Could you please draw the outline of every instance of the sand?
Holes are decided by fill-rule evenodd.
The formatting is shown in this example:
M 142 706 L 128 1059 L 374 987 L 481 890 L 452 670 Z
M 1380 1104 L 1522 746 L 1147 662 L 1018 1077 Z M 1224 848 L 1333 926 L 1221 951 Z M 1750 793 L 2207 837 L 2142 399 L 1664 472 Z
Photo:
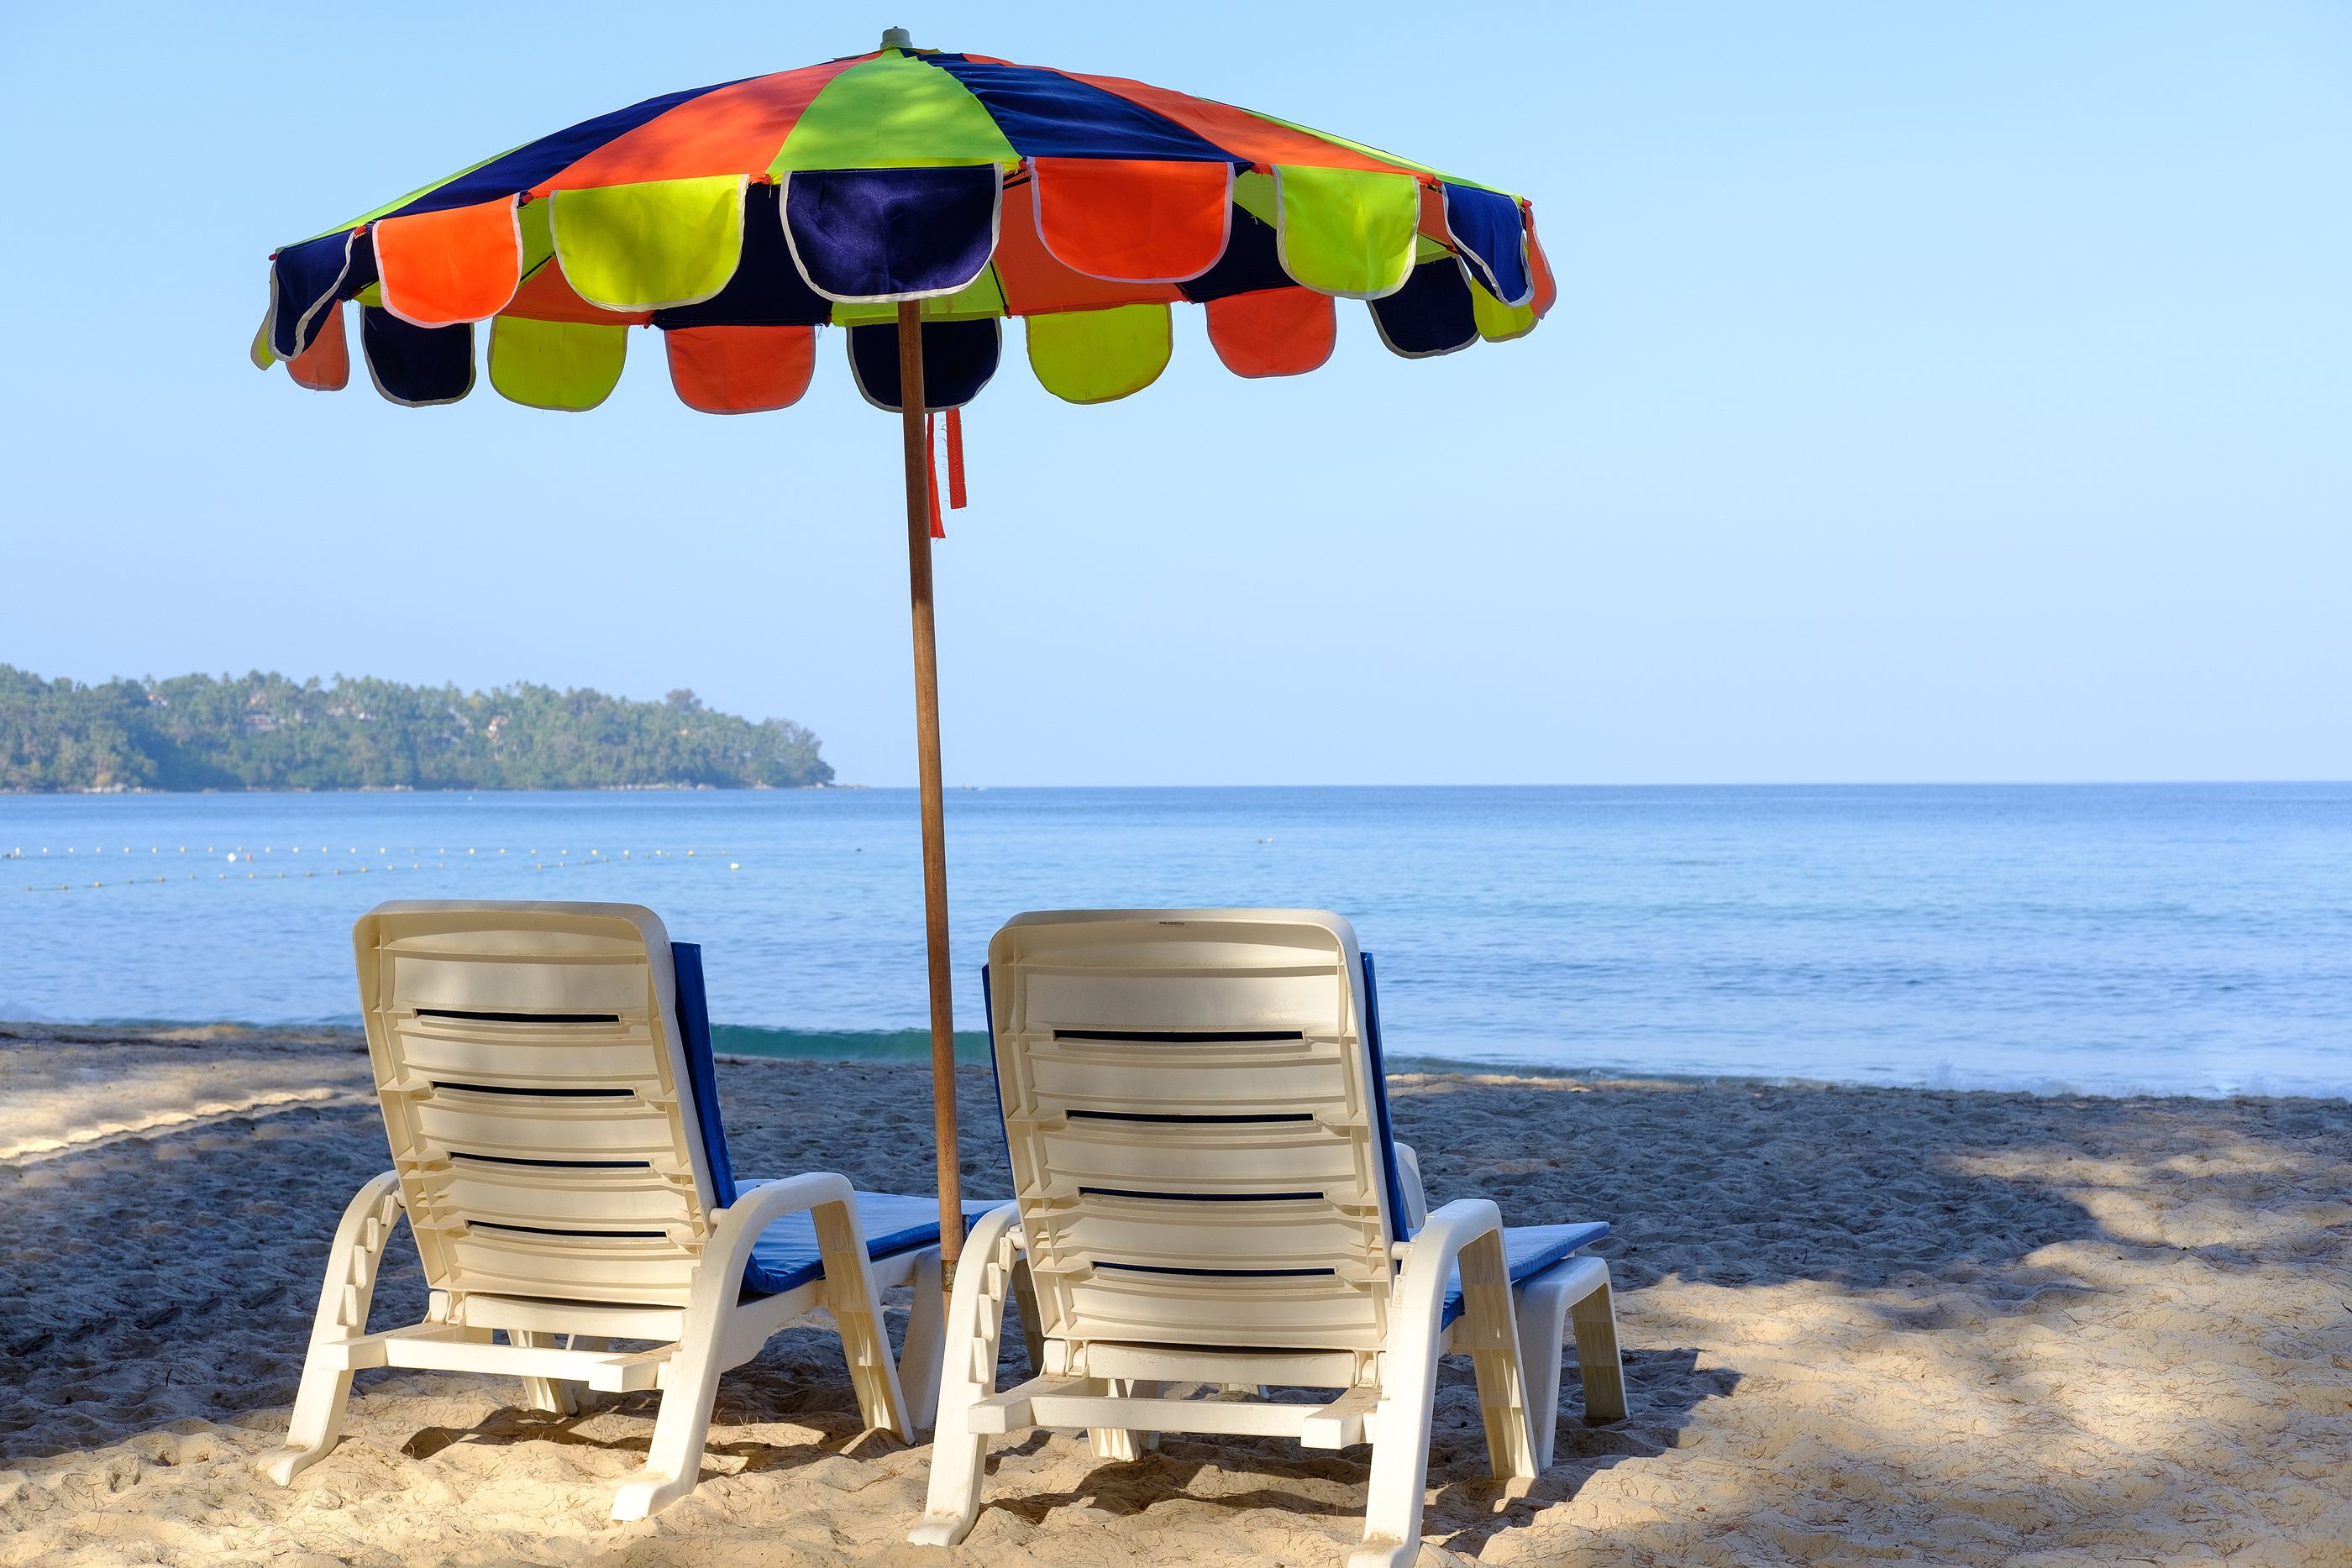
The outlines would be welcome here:
M 2032 1095 L 1405 1075 L 1393 1083 L 1401 1134 L 1420 1148 L 1433 1199 L 1484 1192 L 1519 1222 L 1607 1217 L 1634 1414 L 1617 1427 L 1583 1427 L 1571 1364 L 1557 1462 L 1524 1497 L 1488 1481 L 1465 1363 L 1443 1375 L 1423 1563 L 2352 1563 L 2352 1104 L 2319 1101 L 2038 1098 Z M 927 1451 L 875 1440 L 845 1455 L 859 1425 L 831 1335 L 793 1329 L 725 1381 L 699 1490 L 652 1521 L 615 1526 L 603 1517 L 613 1488 L 642 1459 L 653 1397 L 605 1399 L 571 1419 L 523 1410 L 517 1382 L 410 1371 L 363 1373 L 342 1446 L 282 1490 L 248 1469 L 283 1434 L 327 1239 L 347 1194 L 386 1162 L 356 1035 L 0 1028 L 0 1564 L 194 1563 L 1013 1564 L 1338 1563 L 1360 1527 L 1367 1450 L 1310 1455 L 1282 1442 L 1171 1437 L 1138 1464 L 1096 1461 L 1080 1437 L 1035 1434 L 1002 1454 L 971 1542 L 950 1557 L 899 1544 L 921 1501 Z M 900 1066 L 727 1061 L 720 1075 L 739 1168 L 755 1176 L 830 1166 L 868 1187 L 923 1191 L 929 1117 L 920 1072 Z M 404 1238 L 378 1296 L 378 1323 L 421 1302 L 421 1280 Z M 971 1183 L 1003 1191 L 987 1138 L 970 1139 Z M 964 1084 L 968 1125 L 989 1124 L 985 1081 Z

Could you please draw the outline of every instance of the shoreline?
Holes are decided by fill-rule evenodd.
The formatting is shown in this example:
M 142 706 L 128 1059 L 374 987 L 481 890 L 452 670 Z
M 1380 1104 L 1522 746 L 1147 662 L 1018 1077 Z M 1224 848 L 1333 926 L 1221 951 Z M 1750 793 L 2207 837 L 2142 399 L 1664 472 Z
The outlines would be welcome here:
M 2280 1101 L 2352 1103 L 2352 1087 L 2190 1089 L 2138 1086 L 2089 1087 L 2053 1076 L 2031 1082 L 1878 1081 L 1785 1073 L 1706 1074 L 1601 1065 L 1559 1065 L 1488 1057 L 1390 1053 L 1389 1076 L 1458 1076 L 1478 1082 L 1558 1082 L 1598 1087 L 1642 1086 L 2024 1096 L 2039 1101 L 2173 1101 L 2200 1103 Z M 781 1027 L 715 1023 L 713 1053 L 723 1061 L 892 1065 L 929 1062 L 929 1032 L 914 1028 L 892 1030 L 807 1030 Z M 364 1043 L 357 1021 L 241 1022 L 105 1018 L 88 1021 L 0 1019 L 0 1043 L 11 1039 L 248 1038 L 260 1042 L 346 1038 L 355 1047 Z M 957 1061 L 961 1067 L 984 1067 L 989 1060 L 985 1031 L 957 1031 Z M 744 1035 L 807 1042 L 810 1049 L 742 1050 Z
M 1418 1148 L 1433 1199 L 1491 1196 L 1513 1224 L 1605 1218 L 1633 1413 L 1623 1424 L 1585 1427 L 1572 1364 L 1564 1379 L 1557 1463 L 1520 1496 L 1485 1479 L 1483 1437 L 1465 1362 L 1440 1374 L 1423 1563 L 1890 1562 L 2037 1565 L 2106 1559 L 2339 1564 L 2352 1514 L 2339 1484 L 2352 1454 L 2352 1106 L 2320 1100 L 2073 1099 L 1965 1091 L 1738 1086 L 1398 1071 L 1390 1084 L 1399 1135 Z M 599 1400 L 571 1419 L 524 1411 L 513 1381 L 402 1370 L 362 1373 L 343 1445 L 282 1490 L 248 1466 L 281 1439 L 330 1233 L 347 1197 L 387 1161 L 357 1031 L 52 1028 L 0 1041 L 0 1566 L 290 1562 L 665 1564 L 904 1563 L 903 1534 L 920 1510 L 929 1449 L 866 1440 L 832 1336 L 794 1329 L 723 1382 L 701 1487 L 651 1521 L 610 1523 L 610 1492 L 643 1458 L 656 1406 L 646 1394 Z M 1280 1441 L 1172 1438 L 1132 1465 L 1095 1459 L 1083 1436 L 1042 1433 L 1001 1450 L 964 1562 L 1086 1568 L 1119 1561 L 1339 1563 L 1361 1520 L 1368 1450 L 1309 1453 Z M 930 1119 L 927 1074 L 911 1064 L 728 1059 L 719 1074 L 736 1167 L 751 1176 L 838 1168 L 867 1190 L 927 1191 Z M 1005 1192 L 987 1073 L 960 1073 L 967 1189 Z M 421 1307 L 422 1281 L 404 1237 L 387 1256 L 377 1322 Z M 1025 1375 L 1015 1334 L 1000 1375 Z

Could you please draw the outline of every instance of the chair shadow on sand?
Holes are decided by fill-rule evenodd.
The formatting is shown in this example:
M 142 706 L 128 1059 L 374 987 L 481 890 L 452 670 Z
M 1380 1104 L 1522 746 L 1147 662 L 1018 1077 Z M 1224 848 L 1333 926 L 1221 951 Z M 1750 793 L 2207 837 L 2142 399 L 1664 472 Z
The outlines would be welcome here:
M 1555 1464 L 1517 1497 L 1486 1473 L 1484 1440 L 1466 1358 L 1449 1358 L 1442 1367 L 1430 1474 L 1429 1534 L 1463 1552 L 1573 1497 L 1591 1478 L 1613 1466 L 1669 1449 L 1704 1400 L 1729 1396 L 1740 1379 L 1731 1369 L 1696 1370 L 1697 1351 L 1627 1349 L 1624 1360 L 1634 1414 L 1627 1421 L 1592 1427 L 1580 1420 L 1573 1362 L 1566 1371 Z M 1276 1438 L 1168 1437 L 1133 1461 L 1099 1460 L 1076 1483 L 1059 1490 L 992 1492 L 984 1506 L 1035 1526 L 1061 1509 L 1089 1506 L 1114 1514 L 1141 1513 L 1166 1502 L 1192 1502 L 1241 1513 L 1261 1509 L 1349 1523 L 1360 1518 L 1370 1466 L 1364 1450 L 1323 1454 Z M 755 1363 L 734 1375 L 744 1383 L 734 1409 L 723 1403 L 706 1454 L 703 1479 L 785 1474 L 848 1452 L 864 1456 L 898 1447 L 887 1434 L 862 1434 L 845 1379 L 814 1380 L 804 1363 L 785 1370 Z M 543 1441 L 642 1458 L 649 1445 L 654 1396 L 587 1396 L 578 1415 L 566 1416 L 503 1405 L 468 1427 L 430 1426 L 416 1429 L 399 1448 L 404 1457 L 421 1462 L 457 1446 L 500 1448 Z M 747 1419 L 810 1428 L 815 1436 L 789 1445 L 722 1435 Z M 1042 1428 L 989 1453 L 987 1469 L 1043 1452 L 1056 1437 Z M 1009 1333 L 999 1381 L 1005 1386 L 1030 1375 L 1018 1333 Z M 1257 1486 L 1204 1493 L 1194 1490 L 1203 1472 L 1258 1479 Z M 644 1425 L 614 1436 L 593 1436 L 582 1427 L 610 1416 L 637 1417 Z M 791 1396 L 792 1408 L 744 1409 L 740 1401 L 772 1393 Z M 789 1334 L 777 1354 L 797 1361 L 818 1345 L 794 1346 Z M 890 1312 L 894 1340 L 904 1332 L 903 1308 Z
M 1484 1442 L 1466 1358 L 1448 1357 L 1440 1373 L 1438 1429 L 1433 1436 L 1424 1535 L 1440 1537 L 1446 1549 L 1474 1552 L 1476 1544 L 1575 1496 L 1594 1476 L 1626 1460 L 1650 1457 L 1670 1447 L 1704 1399 L 1728 1396 L 1740 1379 L 1727 1368 L 1694 1373 L 1695 1351 L 1625 1352 L 1629 1397 L 1637 1401 L 1633 1417 L 1604 1427 L 1587 1427 L 1572 1406 L 1562 1413 L 1554 1464 L 1517 1496 L 1486 1473 Z M 1100 1460 L 1076 1483 L 1056 1491 L 997 1490 L 984 1499 L 982 1513 L 999 1511 L 1035 1526 L 1061 1509 L 1090 1506 L 1115 1515 L 1144 1512 L 1160 1504 L 1179 1501 L 1242 1512 L 1262 1509 L 1353 1524 L 1360 1520 L 1370 1464 L 1362 1450 L 1322 1454 L 1279 1438 L 1199 1437 L 1171 1434 L 1132 1461 Z M 993 1476 L 1005 1459 L 1037 1455 L 1054 1437 L 1042 1430 L 988 1454 L 987 1471 Z M 1196 1490 L 1202 1474 L 1255 1478 L 1259 1484 L 1242 1490 Z M 1654 1401 L 1644 1397 L 1647 1385 L 1667 1374 L 1669 1391 Z M 1001 1384 L 1027 1375 L 1025 1366 L 1008 1363 L 1001 1369 Z M 1575 1388 L 1573 1367 L 1565 1380 Z
M 578 1414 L 567 1416 L 515 1406 L 501 1406 L 470 1427 L 429 1426 L 417 1429 L 400 1448 L 403 1456 L 421 1462 L 459 1444 L 493 1449 L 539 1443 L 601 1450 L 641 1462 L 649 1448 L 656 1398 L 645 1394 L 622 1396 L 587 1396 Z M 886 1432 L 861 1430 L 852 1408 L 839 1411 L 800 1411 L 790 1417 L 794 1425 L 815 1427 L 816 1435 L 804 1441 L 787 1444 L 716 1436 L 724 1427 L 714 1424 L 714 1438 L 705 1446 L 704 1479 L 724 1475 L 783 1474 L 847 1453 L 866 1458 L 905 1447 Z M 616 1437 L 593 1436 L 580 1428 L 590 1422 L 610 1416 L 637 1418 L 643 1425 Z

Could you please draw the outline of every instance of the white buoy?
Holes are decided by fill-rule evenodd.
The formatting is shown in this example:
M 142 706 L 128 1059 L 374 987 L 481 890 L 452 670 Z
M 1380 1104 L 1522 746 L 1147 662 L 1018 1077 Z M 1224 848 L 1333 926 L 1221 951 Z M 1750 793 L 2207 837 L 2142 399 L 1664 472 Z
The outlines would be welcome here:
M 740 862 L 730 862 L 730 870 L 741 870 Z

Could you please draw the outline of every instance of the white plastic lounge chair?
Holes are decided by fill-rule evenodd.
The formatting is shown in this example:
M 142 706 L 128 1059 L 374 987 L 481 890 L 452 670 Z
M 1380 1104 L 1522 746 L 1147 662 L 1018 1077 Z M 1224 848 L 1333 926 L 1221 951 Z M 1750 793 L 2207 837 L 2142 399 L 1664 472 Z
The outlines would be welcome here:
M 1414 1158 L 1389 1134 L 1371 967 L 1344 918 L 1307 910 L 1054 912 L 1020 915 L 993 937 L 986 977 L 996 1073 L 1018 1201 L 992 1210 L 974 1227 L 955 1282 L 926 1515 L 912 1541 L 951 1545 L 975 1522 L 987 1440 L 1036 1427 L 1090 1428 L 1097 1454 L 1132 1458 L 1135 1431 L 1294 1436 L 1310 1448 L 1373 1444 L 1364 1536 L 1351 1568 L 1405 1564 L 1418 1552 L 1437 1358 L 1450 1351 L 1472 1355 L 1494 1474 L 1530 1479 L 1550 1459 L 1566 1316 L 1573 1314 L 1588 1421 L 1622 1418 L 1624 1398 L 1606 1261 L 1573 1254 L 1607 1233 L 1598 1222 L 1506 1230 L 1493 1201 L 1463 1198 L 1426 1214 Z M 1006 1292 L 1034 1283 L 1040 1375 L 1000 1394 L 993 1380 Z M 1265 1385 L 1337 1390 L 1321 1405 L 1265 1401 Z M 1168 1383 L 1221 1385 L 1227 1398 L 1163 1398 Z
M 366 1039 L 395 1168 L 368 1183 L 348 1207 L 333 1242 L 287 1445 L 264 1459 L 263 1473 L 283 1485 L 336 1445 L 354 1370 L 386 1365 L 520 1375 L 533 1408 L 571 1412 L 576 1389 L 664 1392 L 646 1467 L 615 1495 L 613 1518 L 644 1518 L 695 1488 L 719 1373 L 754 1358 L 779 1327 L 820 1307 L 835 1322 L 866 1425 L 908 1438 L 935 1401 L 940 1312 L 936 1199 L 854 1192 L 843 1176 L 815 1172 L 761 1184 L 733 1178 L 717 1105 L 699 949 L 672 943 L 650 909 L 614 903 L 384 903 L 357 922 L 354 939 Z M 369 1333 L 367 1317 L 383 1249 L 404 1213 L 415 1238 L 431 1296 L 423 1322 Z M 890 1353 L 877 1292 L 918 1281 L 908 1335 L 910 1402 Z M 613 1351 L 612 1339 L 658 1342 L 651 1350 Z

